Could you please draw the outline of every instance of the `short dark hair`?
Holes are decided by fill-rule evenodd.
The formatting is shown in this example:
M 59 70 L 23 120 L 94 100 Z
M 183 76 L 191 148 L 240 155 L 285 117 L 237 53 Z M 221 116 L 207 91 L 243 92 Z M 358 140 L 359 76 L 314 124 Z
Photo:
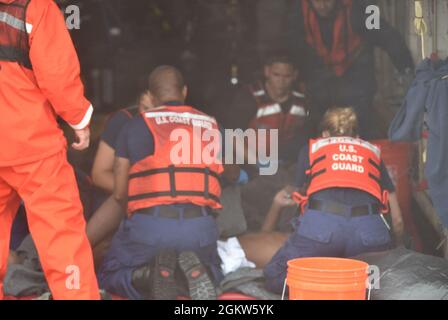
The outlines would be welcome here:
M 176 96 L 181 95 L 185 84 L 184 78 L 179 70 L 172 66 L 164 65 L 156 68 L 150 75 L 148 81 L 148 87 L 151 94 L 159 99 L 162 99 L 166 97 L 172 97 Z
M 275 63 L 281 63 L 288 64 L 294 67 L 294 69 L 298 67 L 289 54 L 283 51 L 275 51 L 270 53 L 263 59 L 263 65 L 265 66 L 269 66 Z

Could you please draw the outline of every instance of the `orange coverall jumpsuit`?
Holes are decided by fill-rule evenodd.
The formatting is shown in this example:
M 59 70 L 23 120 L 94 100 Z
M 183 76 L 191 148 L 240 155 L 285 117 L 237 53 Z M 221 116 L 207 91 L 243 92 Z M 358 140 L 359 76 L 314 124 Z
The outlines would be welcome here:
M 0 57 L 0 299 L 3 298 L 3 281 L 6 271 L 12 223 L 22 198 L 25 205 L 31 233 L 36 245 L 44 272 L 54 299 L 99 299 L 98 285 L 94 270 L 91 248 L 85 233 L 85 222 L 74 173 L 66 158 L 66 141 L 56 121 L 58 115 L 75 129 L 82 129 L 88 126 L 93 110 L 91 104 L 84 96 L 84 89 L 80 77 L 80 68 L 78 58 L 60 10 L 52 0 L 0 0 L 0 47 L 5 45 L 5 40 L 17 31 L 24 32 L 32 68 L 26 67 L 21 63 Z M 18 4 L 23 5 L 23 17 L 10 14 Z

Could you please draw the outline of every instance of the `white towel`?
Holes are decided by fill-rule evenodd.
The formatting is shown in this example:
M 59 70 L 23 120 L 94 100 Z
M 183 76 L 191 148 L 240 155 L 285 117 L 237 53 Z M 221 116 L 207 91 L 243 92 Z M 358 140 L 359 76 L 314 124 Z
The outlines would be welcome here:
M 226 275 L 237 270 L 241 268 L 256 268 L 255 264 L 247 260 L 244 251 L 241 246 L 238 239 L 235 237 L 227 239 L 226 241 L 218 241 L 217 245 L 218 249 L 218 253 L 222 261 L 221 266 L 223 274 Z

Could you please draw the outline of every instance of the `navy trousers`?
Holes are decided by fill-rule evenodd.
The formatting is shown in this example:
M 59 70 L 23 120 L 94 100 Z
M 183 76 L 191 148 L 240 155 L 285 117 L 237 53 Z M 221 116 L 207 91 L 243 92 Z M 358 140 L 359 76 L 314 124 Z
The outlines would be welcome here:
M 192 251 L 196 253 L 201 261 L 208 269 L 216 281 L 221 281 L 220 261 L 217 251 L 218 230 L 215 220 L 211 215 L 189 219 L 171 219 L 145 214 L 135 213 L 132 217 L 123 221 L 112 241 L 111 247 L 106 255 L 98 277 L 101 287 L 111 293 L 132 299 L 140 299 L 144 298 L 132 287 L 131 278 L 134 270 L 150 262 L 161 250 L 172 249 L 179 252 Z
M 389 249 L 391 244 L 391 240 L 389 232 L 379 214 L 375 214 L 358 217 L 349 218 L 329 213 L 312 210 L 307 210 L 295 223 L 295 231 L 280 250 L 276 253 L 269 264 L 265 267 L 264 272 L 266 279 L 266 285 L 269 290 L 278 293 L 282 292 L 287 271 L 287 262 L 290 260 L 303 257 L 351 257 L 368 252 L 383 251 Z

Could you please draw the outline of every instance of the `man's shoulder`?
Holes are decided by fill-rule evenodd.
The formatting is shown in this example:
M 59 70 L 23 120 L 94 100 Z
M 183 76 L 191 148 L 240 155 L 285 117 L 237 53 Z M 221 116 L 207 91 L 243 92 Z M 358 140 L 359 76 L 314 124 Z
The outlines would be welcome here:
M 106 124 L 106 130 L 114 130 L 118 131 L 123 127 L 132 119 L 132 115 L 130 115 L 126 110 L 128 109 L 121 109 L 110 114 L 108 117 Z
M 128 118 L 126 122 L 123 125 L 121 129 L 119 134 L 122 135 L 126 135 L 131 137 L 134 136 L 141 134 L 143 130 L 145 130 L 147 126 L 142 116 L 139 115 L 132 118 Z
M 141 115 L 139 114 L 127 120 L 126 127 L 130 129 L 128 130 L 137 129 L 141 129 L 142 127 L 146 127 L 146 125 L 145 121 L 143 117 L 145 115 Z

